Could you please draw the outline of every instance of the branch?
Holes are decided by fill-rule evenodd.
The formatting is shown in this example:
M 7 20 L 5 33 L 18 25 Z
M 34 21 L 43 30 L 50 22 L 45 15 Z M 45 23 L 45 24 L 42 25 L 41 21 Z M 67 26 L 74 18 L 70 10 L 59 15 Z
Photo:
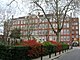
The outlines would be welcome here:
M 71 0 L 68 5 L 66 5 L 62 11 L 62 13 L 64 9 L 66 11 L 65 12 L 63 16 L 63 19 L 62 26 L 59 30 L 59 33 L 61 31 L 64 25 L 64 21 L 67 13 L 70 5 L 73 0 Z M 66 10 L 65 9 L 65 7 L 67 7 Z
M 56 33 L 57 33 L 54 29 L 51 23 L 44 10 L 35 0 L 34 3 L 39 7 L 40 7 L 45 16 L 45 17 L 48 21 L 51 27 L 55 34 Z
M 60 12 L 63 12 L 66 8 L 67 7 L 70 5 L 73 0 L 71 0 L 68 4 L 64 6 L 63 10 Z
M 7 5 L 7 6 L 11 5 L 15 0 L 13 0 L 8 4 Z

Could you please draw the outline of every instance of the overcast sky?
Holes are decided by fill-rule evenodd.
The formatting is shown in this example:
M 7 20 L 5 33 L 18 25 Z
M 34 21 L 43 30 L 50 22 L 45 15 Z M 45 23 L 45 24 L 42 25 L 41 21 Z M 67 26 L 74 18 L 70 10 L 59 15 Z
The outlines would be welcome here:
M 20 16 L 24 16 L 27 15 L 30 11 L 29 11 L 29 8 L 31 8 L 31 6 L 29 2 L 30 0 L 23 0 L 23 2 L 21 0 L 16 0 L 16 2 L 11 3 L 11 5 L 8 6 L 8 4 L 10 4 L 10 3 L 12 0 L 0 0 L 0 23 L 4 16 L 5 16 L 5 18 L 11 18 L 12 15 L 14 15 L 14 17 L 20 17 Z M 3 27 L 0 26 L 0 29 L 2 29 L 3 30 Z M 26 4 L 24 2 L 26 2 Z M 80 23 L 79 26 L 80 26 Z M 80 27 L 79 30 L 80 30 Z M 80 31 L 79 32 L 80 33 Z M 24 6 L 24 7 L 23 6 Z M 1 23 L 0 24 L 1 24 Z

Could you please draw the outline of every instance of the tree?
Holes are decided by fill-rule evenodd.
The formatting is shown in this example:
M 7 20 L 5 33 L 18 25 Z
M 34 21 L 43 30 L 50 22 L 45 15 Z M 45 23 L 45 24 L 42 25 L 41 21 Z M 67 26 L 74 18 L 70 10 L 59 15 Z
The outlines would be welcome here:
M 16 39 L 20 39 L 21 35 L 20 30 L 21 32 L 21 29 L 15 28 L 15 29 L 11 31 L 10 37 Z
M 75 11 L 78 11 L 80 7 L 79 6 L 80 5 L 79 1 L 80 2 L 80 0 L 29 0 L 32 2 L 39 8 L 35 10 L 37 10 L 37 12 L 41 10 L 43 13 L 45 17 L 48 21 L 53 31 L 54 31 L 54 33 L 57 35 L 57 40 L 59 42 L 60 39 L 60 33 L 64 25 L 64 20 L 68 17 L 68 13 L 70 13 L 74 11 L 75 12 Z M 55 30 L 54 26 L 51 24 L 51 22 L 50 22 L 50 18 L 48 18 L 47 13 L 46 14 L 47 10 L 46 9 L 48 9 L 49 12 L 52 14 L 52 18 L 53 18 L 52 20 L 55 20 L 57 24 L 57 31 Z M 17 1 L 16 0 L 12 0 L 9 5 L 12 3 Z M 47 8 L 44 9 L 45 6 L 42 5 L 42 3 L 44 4 L 45 3 L 45 4 Z M 23 0 L 22 1 L 26 1 L 25 3 L 29 1 Z M 62 24 L 61 21 L 63 21 Z M 34 9 L 33 9 L 35 11 Z M 43 2 L 44 2 L 44 3 Z M 39 9 L 40 8 L 40 9 Z
M 4 41 L 9 44 L 10 42 L 9 38 L 10 34 L 10 29 L 12 26 L 13 25 L 11 21 L 9 20 L 8 20 L 4 22 Z
M 39 1 L 33 1 L 33 3 L 34 3 L 40 8 L 43 13 L 45 17 L 48 21 L 52 29 L 56 35 L 57 36 L 57 40 L 59 43 L 60 37 L 60 33 L 64 25 L 64 20 L 68 17 L 68 13 L 72 12 L 74 10 L 75 12 L 76 8 L 74 7 L 77 7 L 75 3 L 76 2 L 79 0 L 75 1 L 76 0 L 63 0 L 65 1 L 61 0 L 45 0 L 45 1 L 47 8 L 50 7 L 49 10 L 51 12 L 52 16 L 51 19 L 52 17 L 54 21 L 55 20 L 57 24 L 57 32 L 55 29 L 53 25 L 51 24 L 50 19 L 51 18 L 48 18 L 46 11 L 45 9 L 44 11 L 44 6 L 41 5 Z M 60 22 L 63 21 L 62 23 Z
M 28 16 L 27 16 L 25 20 L 25 24 L 27 24 L 25 28 L 26 31 L 27 29 L 27 31 L 26 35 L 28 40 L 30 40 L 32 36 L 32 38 L 36 38 L 31 34 L 35 33 L 33 32 L 35 28 L 35 23 L 34 25 L 35 21 L 33 19 L 35 18 L 32 18 L 37 16 L 35 15 L 28 14 L 30 15 Z M 31 25 L 30 26 L 30 24 L 31 24 Z

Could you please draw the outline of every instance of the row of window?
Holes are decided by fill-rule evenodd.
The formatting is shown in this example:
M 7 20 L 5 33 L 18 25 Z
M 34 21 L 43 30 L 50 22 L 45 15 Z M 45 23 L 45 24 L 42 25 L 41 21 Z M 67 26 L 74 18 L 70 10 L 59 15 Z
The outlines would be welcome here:
M 39 25 L 34 25 L 35 28 L 47 28 L 48 27 L 48 24 L 37 24 Z M 21 28 L 25 27 L 24 28 L 28 26 L 34 26 L 32 25 L 21 25 Z M 53 24 L 53 27 L 56 28 L 57 28 L 57 24 Z M 74 27 L 72 27 L 72 29 L 76 29 L 74 28 L 78 29 L 78 26 Z M 51 27 L 51 25 L 49 25 L 50 29 Z M 67 27 L 69 27 L 68 25 Z M 65 28 L 65 25 L 64 26 Z M 15 27 L 16 27 L 16 26 L 15 25 Z
M 45 18 L 44 20 L 40 19 L 39 20 L 35 19 L 36 20 L 21 20 L 13 21 L 13 24 L 26 24 L 30 23 L 28 24 L 34 23 L 43 22 L 47 22 L 47 20 Z M 69 23 L 64 23 L 64 28 L 67 27 L 69 27 Z M 53 24 L 53 26 L 57 27 L 57 24 Z M 55 22 L 55 20 L 49 19 L 53 21 L 50 22 Z M 62 23 L 61 24 L 62 26 Z M 77 24 L 77 23 L 76 22 L 76 24 Z
M 74 22 L 76 23 L 72 23 L 72 25 L 78 25 L 78 22 Z
M 73 25 L 72 29 L 78 29 L 78 26 L 76 26 L 74 27 Z
M 76 36 L 72 35 L 72 38 L 79 38 L 79 36 L 77 34 Z
M 74 32 L 73 30 L 72 33 L 73 34 L 76 32 L 76 34 L 80 33 L 77 31 L 76 31 Z
M 67 40 L 65 41 L 70 40 L 70 36 L 61 36 L 61 40 Z

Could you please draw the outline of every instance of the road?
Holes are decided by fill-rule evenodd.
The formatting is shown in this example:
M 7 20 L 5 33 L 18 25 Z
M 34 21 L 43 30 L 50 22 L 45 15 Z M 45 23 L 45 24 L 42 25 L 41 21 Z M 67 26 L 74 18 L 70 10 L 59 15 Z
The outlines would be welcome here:
M 53 60 L 80 60 L 80 47 L 77 47 L 75 48 L 71 51 L 66 53 L 67 54 L 64 54 L 59 57 Z

